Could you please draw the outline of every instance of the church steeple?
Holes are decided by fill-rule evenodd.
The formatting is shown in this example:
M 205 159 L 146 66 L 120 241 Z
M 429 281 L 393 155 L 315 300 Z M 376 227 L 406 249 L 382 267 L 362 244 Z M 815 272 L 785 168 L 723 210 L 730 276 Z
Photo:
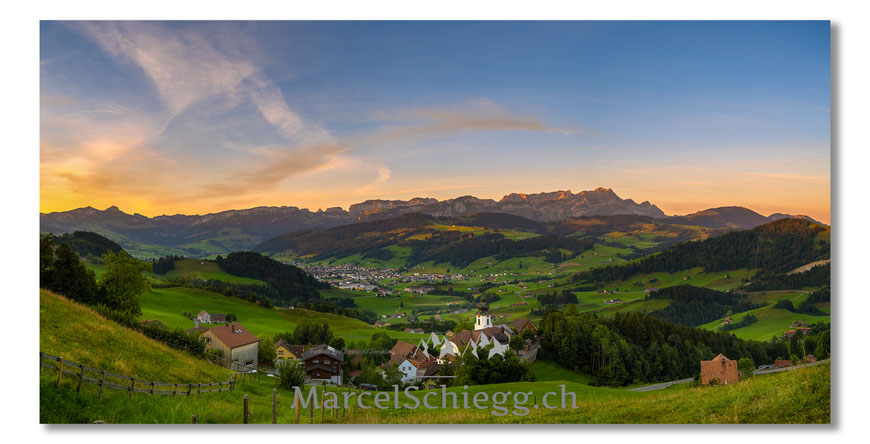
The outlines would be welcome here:
M 492 327 L 491 319 L 491 315 L 489 312 L 489 306 L 486 300 L 485 295 L 481 295 L 480 301 L 477 305 L 478 311 L 475 316 L 475 330 L 481 330 L 487 328 Z

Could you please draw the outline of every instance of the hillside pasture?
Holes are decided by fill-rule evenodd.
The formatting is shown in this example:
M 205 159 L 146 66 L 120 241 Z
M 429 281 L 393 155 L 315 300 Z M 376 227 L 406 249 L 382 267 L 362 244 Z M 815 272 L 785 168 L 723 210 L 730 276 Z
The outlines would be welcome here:
M 202 259 L 181 259 L 174 261 L 175 268 L 162 275 L 154 275 L 154 277 L 166 280 L 171 278 L 192 277 L 199 279 L 210 280 L 218 280 L 229 283 L 260 285 L 266 285 L 265 281 L 233 275 L 223 271 L 216 262 Z

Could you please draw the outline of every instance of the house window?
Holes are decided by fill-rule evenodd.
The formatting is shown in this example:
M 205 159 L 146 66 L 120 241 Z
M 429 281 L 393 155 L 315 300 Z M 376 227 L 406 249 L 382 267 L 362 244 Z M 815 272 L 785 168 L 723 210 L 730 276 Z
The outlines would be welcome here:
M 320 360 L 316 359 L 313 361 L 315 364 L 319 363 L 319 361 Z
M 330 360 L 329 359 L 325 359 L 324 362 L 324 364 L 330 364 Z
M 279 350 L 278 353 L 279 356 L 283 356 L 283 350 Z

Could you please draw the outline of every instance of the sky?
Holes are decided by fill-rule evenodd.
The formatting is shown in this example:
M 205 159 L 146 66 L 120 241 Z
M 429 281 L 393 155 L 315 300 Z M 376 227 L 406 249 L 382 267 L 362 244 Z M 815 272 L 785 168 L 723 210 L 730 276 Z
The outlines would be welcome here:
M 452 198 L 467 195 L 498 199 L 509 193 L 612 188 L 620 197 L 652 202 L 668 214 L 685 214 L 716 206 L 741 205 L 766 215 L 777 212 L 808 215 L 827 224 L 830 220 L 830 22 L 49 22 L 40 25 L 40 212 L 63 211 L 86 206 L 102 209 L 114 205 L 126 212 L 154 216 L 164 214 L 200 214 L 265 205 L 320 209 L 343 207 L 369 199 Z

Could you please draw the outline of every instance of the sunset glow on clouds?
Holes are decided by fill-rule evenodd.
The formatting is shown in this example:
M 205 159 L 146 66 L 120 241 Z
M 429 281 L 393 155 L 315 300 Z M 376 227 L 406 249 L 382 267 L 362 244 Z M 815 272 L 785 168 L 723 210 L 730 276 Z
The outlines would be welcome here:
M 828 22 L 750 23 L 447 23 L 271 22 L 267 23 L 43 22 L 41 30 L 41 212 L 116 205 L 124 211 L 148 215 L 204 213 L 263 205 L 290 205 L 314 209 L 348 205 L 371 198 L 404 199 L 419 196 L 443 199 L 466 195 L 497 198 L 509 193 L 612 187 L 621 197 L 658 204 L 667 214 L 681 214 L 715 206 L 742 205 L 763 213 L 788 212 L 830 221 L 830 104 L 829 27 Z

